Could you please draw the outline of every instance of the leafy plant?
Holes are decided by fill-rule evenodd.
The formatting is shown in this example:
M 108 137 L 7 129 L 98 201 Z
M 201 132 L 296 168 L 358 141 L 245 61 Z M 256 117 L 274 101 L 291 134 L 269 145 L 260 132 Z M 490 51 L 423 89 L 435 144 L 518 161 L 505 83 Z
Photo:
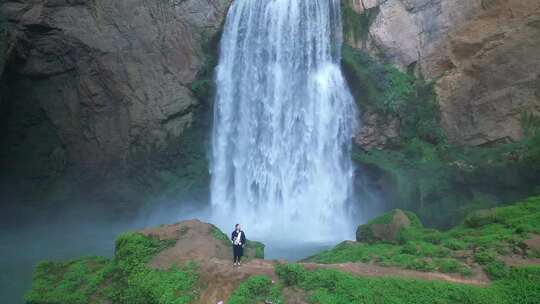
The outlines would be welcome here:
M 232 304 L 241 304 L 264 303 L 272 303 L 276 304 L 285 303 L 281 291 L 281 286 L 272 282 L 272 279 L 268 276 L 261 276 L 252 276 L 241 284 L 232 294 L 227 303 Z

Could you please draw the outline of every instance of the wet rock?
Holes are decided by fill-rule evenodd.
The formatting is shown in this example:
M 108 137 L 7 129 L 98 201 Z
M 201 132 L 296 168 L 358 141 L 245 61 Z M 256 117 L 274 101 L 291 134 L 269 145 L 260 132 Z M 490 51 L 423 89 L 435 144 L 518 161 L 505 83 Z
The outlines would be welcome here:
M 168 269 L 174 265 L 182 265 L 189 261 L 194 261 L 217 260 L 231 262 L 233 257 L 231 243 L 229 236 L 225 234 L 212 224 L 205 223 L 198 220 L 189 220 L 170 225 L 164 225 L 157 227 L 144 229 L 138 232 L 144 235 L 161 240 L 172 240 L 176 244 L 156 255 L 149 263 L 153 267 L 163 269 Z M 256 258 L 264 258 L 264 244 L 253 241 L 248 241 L 244 251 L 244 258 L 248 260 Z
M 408 228 L 414 225 L 420 225 L 416 218 L 411 218 L 412 216 L 399 209 L 397 209 L 376 218 L 366 224 L 359 226 L 356 232 L 356 240 L 359 242 L 365 242 L 369 243 L 382 241 L 383 242 L 388 242 L 393 243 L 398 241 L 399 234 L 403 229 Z

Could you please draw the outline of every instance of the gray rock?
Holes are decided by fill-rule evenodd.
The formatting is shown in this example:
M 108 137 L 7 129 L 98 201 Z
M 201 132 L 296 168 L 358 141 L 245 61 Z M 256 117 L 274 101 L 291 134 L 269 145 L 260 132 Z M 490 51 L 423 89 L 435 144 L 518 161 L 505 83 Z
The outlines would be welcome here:
M 7 132 L 15 130 L 36 141 L 32 144 L 44 150 L 31 156 L 43 161 L 52 155 L 55 168 L 66 164 L 91 171 L 103 176 L 119 168 L 126 168 L 134 158 L 145 159 L 178 141 L 184 130 L 193 123 L 193 111 L 200 104 L 189 89 L 205 62 L 204 46 L 219 32 L 231 0 L 80 0 L 76 1 L 57 0 L 7 1 L 0 6 L 8 18 L 11 55 L 7 63 L 9 71 L 3 75 L 3 82 L 10 84 L 0 91 L 1 99 L 9 99 L 13 111 L 5 115 Z M 15 170 L 19 161 L 16 151 L 31 148 L 30 144 L 20 137 L 3 134 L 2 139 L 2 160 Z M 38 114 L 37 128 L 22 124 L 22 118 Z M 44 138 L 38 133 L 47 128 L 54 140 Z

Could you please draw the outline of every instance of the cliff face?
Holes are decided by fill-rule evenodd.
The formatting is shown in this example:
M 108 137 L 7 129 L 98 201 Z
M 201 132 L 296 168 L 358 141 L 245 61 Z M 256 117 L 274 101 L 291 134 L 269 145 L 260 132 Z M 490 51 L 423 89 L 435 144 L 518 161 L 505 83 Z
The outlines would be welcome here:
M 520 140 L 523 136 L 521 116 L 540 113 L 540 51 L 540 1 L 536 0 L 344 0 L 345 4 L 354 10 L 361 18 L 361 22 L 357 22 L 353 33 L 346 33 L 346 42 L 355 48 L 364 50 L 376 57 L 381 57 L 404 70 L 408 70 L 436 82 L 436 89 L 441 110 L 441 123 L 451 143 L 481 145 L 510 140 Z M 373 142 L 373 138 L 365 138 L 366 134 L 359 134 L 358 142 Z M 372 113 L 367 111 L 365 120 L 369 129 Z M 395 129 L 393 122 L 388 128 Z
M 132 162 L 148 159 L 178 142 L 184 131 L 193 121 L 193 114 L 199 103 L 190 89 L 206 62 L 205 47 L 219 32 L 230 0 L 170 0 L 160 1 L 138 0 L 34 0 L 30 1 L 7 1 L 2 4 L 1 11 L 7 16 L 8 26 L 7 60 L 2 78 L 1 101 L 1 166 L 12 173 L 37 178 L 75 168 L 79 172 L 101 178 L 125 170 Z

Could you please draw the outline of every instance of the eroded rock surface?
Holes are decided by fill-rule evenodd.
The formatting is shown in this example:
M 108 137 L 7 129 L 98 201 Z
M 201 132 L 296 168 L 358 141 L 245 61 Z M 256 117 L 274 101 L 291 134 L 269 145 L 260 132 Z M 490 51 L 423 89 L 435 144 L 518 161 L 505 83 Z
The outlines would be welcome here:
M 227 261 L 228 266 L 232 266 L 232 246 L 227 235 L 225 235 L 216 227 L 211 224 L 205 223 L 198 220 L 191 220 L 169 225 L 164 225 L 157 227 L 144 229 L 140 231 L 141 234 L 161 240 L 171 240 L 175 241 L 175 245 L 161 252 L 149 262 L 152 267 L 163 269 L 168 269 L 174 265 L 182 265 L 189 261 L 197 261 L 214 260 Z M 254 259 L 256 256 L 255 246 L 262 246 L 262 244 L 250 241 L 244 251 L 245 259 Z
M 540 51 L 540 1 L 536 0 L 346 0 L 358 14 L 377 13 L 371 24 L 362 40 L 357 37 L 346 37 L 347 43 L 356 48 L 366 50 L 374 56 L 381 56 L 403 69 L 411 69 L 429 80 L 435 80 L 442 113 L 442 125 L 451 142 L 472 145 L 482 145 L 496 142 L 521 139 L 524 135 L 521 120 L 523 113 L 540 114 Z M 366 141 L 360 138 L 358 142 Z
M 137 0 L 82 0 L 76 1 L 39 0 L 35 1 L 7 1 L 0 6 L 9 21 L 6 71 L 3 75 L 2 103 L 2 167 L 27 176 L 50 174 L 63 170 L 65 166 L 73 166 L 85 174 L 93 174 L 102 178 L 124 169 L 135 161 L 144 160 L 179 140 L 184 131 L 193 121 L 193 113 L 199 102 L 192 93 L 191 86 L 205 62 L 205 46 L 220 30 L 230 0 L 169 0 L 159 1 Z
M 386 242 L 397 242 L 401 230 L 407 228 L 416 223 L 402 210 L 396 209 L 369 222 L 369 223 L 359 226 L 356 232 L 356 240 L 359 242 L 368 242 L 368 243 L 381 241 Z

